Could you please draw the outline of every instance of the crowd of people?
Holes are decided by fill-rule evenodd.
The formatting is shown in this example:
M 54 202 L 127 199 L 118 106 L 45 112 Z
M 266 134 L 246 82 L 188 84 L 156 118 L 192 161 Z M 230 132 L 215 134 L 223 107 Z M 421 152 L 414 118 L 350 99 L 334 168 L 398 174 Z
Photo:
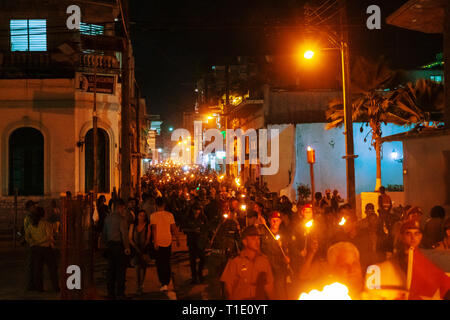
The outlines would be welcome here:
M 161 291 L 167 292 L 171 285 L 171 250 L 173 242 L 178 242 L 179 231 L 186 233 L 191 273 L 191 284 L 208 283 L 209 297 L 213 299 L 298 299 L 299 294 L 335 282 L 344 283 L 353 299 L 401 299 L 405 297 L 408 249 L 419 247 L 438 250 L 450 250 L 450 219 L 445 219 L 445 210 L 440 206 L 433 207 L 428 218 L 418 206 L 394 207 L 384 187 L 380 187 L 376 213 L 375 204 L 367 203 L 362 217 L 357 216 L 355 209 L 341 199 L 337 190 L 314 193 L 313 202 L 291 202 L 288 197 L 270 193 L 265 184 L 247 182 L 197 166 L 180 166 L 169 162 L 153 166 L 141 180 L 142 199 L 112 199 L 107 206 L 105 196 L 99 197 L 97 204 L 98 220 L 96 226 L 99 243 L 106 244 L 105 257 L 108 261 L 107 282 L 108 298 L 119 299 L 124 297 L 126 267 L 135 267 L 138 295 L 143 294 L 143 284 L 150 261 L 155 260 Z M 25 228 L 28 242 L 32 250 L 33 280 L 37 288 L 41 288 L 42 276 L 41 266 L 44 261 L 52 268 L 51 239 L 46 236 L 54 226 L 37 218 L 33 212 Z M 372 294 L 365 284 L 367 266 L 378 265 L 385 272 L 381 280 L 381 288 L 389 288 L 384 295 Z

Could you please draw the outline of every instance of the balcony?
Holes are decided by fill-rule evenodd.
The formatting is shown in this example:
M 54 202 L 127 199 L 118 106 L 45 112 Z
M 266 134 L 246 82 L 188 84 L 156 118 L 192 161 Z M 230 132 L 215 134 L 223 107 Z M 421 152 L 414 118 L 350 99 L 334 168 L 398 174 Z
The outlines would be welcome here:
M 75 71 L 92 72 L 96 64 L 98 72 L 105 73 L 118 73 L 120 70 L 120 64 L 117 58 L 112 55 L 104 55 L 87 53 L 75 54 L 71 56 L 67 56 L 60 53 L 40 52 L 0 52 L 0 78 L 6 79 L 10 78 L 19 79 L 30 78 L 28 79 L 39 78 L 73 78 Z

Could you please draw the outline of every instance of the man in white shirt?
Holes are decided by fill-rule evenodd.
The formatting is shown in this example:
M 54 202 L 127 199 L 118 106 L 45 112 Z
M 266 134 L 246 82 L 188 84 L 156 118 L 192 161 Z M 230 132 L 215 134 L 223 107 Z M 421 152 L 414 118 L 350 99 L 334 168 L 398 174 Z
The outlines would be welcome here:
M 165 206 L 164 199 L 159 196 L 156 200 L 157 211 L 151 214 L 150 219 L 152 239 L 156 254 L 156 264 L 159 281 L 161 282 L 161 291 L 167 291 L 170 281 L 171 273 L 170 260 L 172 239 L 175 238 L 178 247 L 179 245 L 179 240 L 177 236 L 175 222 L 173 214 L 164 210 Z

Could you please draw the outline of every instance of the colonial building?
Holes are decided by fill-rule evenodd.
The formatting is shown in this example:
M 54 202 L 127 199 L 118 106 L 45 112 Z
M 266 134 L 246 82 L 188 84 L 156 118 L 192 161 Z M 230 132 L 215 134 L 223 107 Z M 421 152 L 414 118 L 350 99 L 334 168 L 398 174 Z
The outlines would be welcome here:
M 70 190 L 73 194 L 90 192 L 93 186 L 93 109 L 95 96 L 98 120 L 98 192 L 107 194 L 120 186 L 121 108 L 121 82 L 122 54 L 121 50 L 119 6 L 113 1 L 17 0 L 0 2 L 0 161 L 1 179 L 0 192 L 2 197 L 10 197 L 17 191 L 20 196 L 53 197 Z M 132 93 L 131 132 L 135 134 L 129 138 L 136 140 L 136 121 L 144 121 L 135 114 L 143 114 L 146 101 L 138 100 Z M 69 30 L 66 24 L 68 7 L 75 4 L 81 8 L 81 29 Z M 131 145 L 134 152 L 138 149 L 137 142 Z M 135 159 L 133 167 L 138 165 Z

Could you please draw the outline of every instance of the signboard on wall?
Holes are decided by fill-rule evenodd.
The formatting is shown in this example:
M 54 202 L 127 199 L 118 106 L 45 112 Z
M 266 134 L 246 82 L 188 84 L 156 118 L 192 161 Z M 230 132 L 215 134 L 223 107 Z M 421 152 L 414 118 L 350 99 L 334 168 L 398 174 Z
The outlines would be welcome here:
M 115 75 L 101 75 L 97 74 L 96 78 L 97 82 L 96 87 L 96 92 L 106 94 L 114 94 L 115 82 Z M 78 88 L 86 92 L 94 92 L 94 74 L 80 73 L 78 77 Z

